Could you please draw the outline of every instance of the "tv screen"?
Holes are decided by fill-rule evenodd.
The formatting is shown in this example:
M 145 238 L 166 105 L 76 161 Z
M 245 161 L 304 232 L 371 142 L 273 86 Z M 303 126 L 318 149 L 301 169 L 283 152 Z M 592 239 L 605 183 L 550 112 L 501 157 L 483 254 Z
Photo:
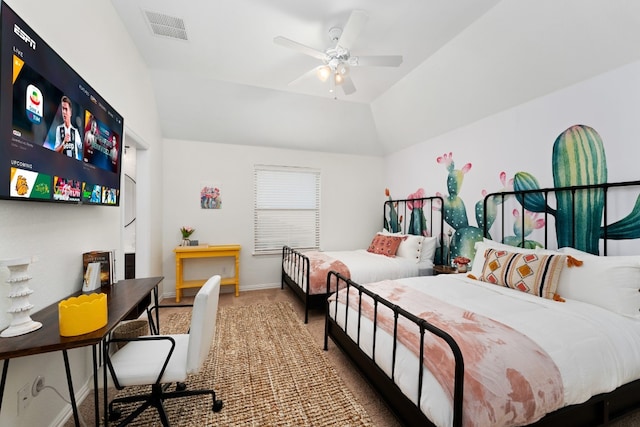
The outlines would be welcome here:
M 0 12 L 1 21 L 0 34 L 0 199 L 43 201 L 59 203 L 87 204 L 119 206 L 121 162 L 123 150 L 123 118 L 6 4 L 2 2 Z M 87 52 L 87 58 L 98 59 L 95 52 Z

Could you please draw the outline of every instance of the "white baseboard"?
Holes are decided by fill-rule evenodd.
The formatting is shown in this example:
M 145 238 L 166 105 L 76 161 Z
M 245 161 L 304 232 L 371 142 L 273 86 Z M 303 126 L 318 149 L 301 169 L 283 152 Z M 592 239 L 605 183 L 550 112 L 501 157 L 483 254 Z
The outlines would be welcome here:
M 278 283 L 267 283 L 263 284 L 259 284 L 247 286 L 240 286 L 240 293 L 247 291 L 270 289 L 280 288 L 282 284 Z M 161 296 L 160 294 L 160 299 L 174 299 L 176 294 L 175 295 L 175 290 L 167 292 L 163 292 Z M 221 293 L 233 293 L 234 291 L 233 286 L 222 286 L 221 289 Z M 191 295 L 187 292 L 191 291 L 188 289 L 183 290 L 183 295 Z M 194 289 L 192 291 L 194 296 L 197 291 Z
M 75 392 L 76 404 L 78 408 L 80 405 L 89 394 L 93 400 L 93 377 L 91 376 L 83 385 L 80 389 Z M 67 404 L 63 410 L 57 415 L 55 419 L 51 422 L 50 427 L 63 427 L 67 421 L 73 417 L 73 411 L 71 405 Z M 82 415 L 79 410 L 80 424 L 86 426 L 93 425 L 95 420 L 82 420 Z

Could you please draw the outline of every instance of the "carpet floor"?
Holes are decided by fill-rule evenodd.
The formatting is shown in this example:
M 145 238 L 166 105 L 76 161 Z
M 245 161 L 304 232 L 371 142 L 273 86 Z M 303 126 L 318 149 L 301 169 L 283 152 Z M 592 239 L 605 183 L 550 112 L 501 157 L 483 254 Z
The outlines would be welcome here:
M 378 394 L 361 375 L 352 362 L 330 341 L 328 352 L 322 352 L 328 360 L 331 367 L 337 372 L 338 376 L 357 400 L 365 409 L 376 427 L 400 427 L 401 425 Z M 303 325 L 301 320 L 304 314 L 302 304 L 289 289 L 281 290 L 277 288 L 242 292 L 239 297 L 235 297 L 232 292 L 220 293 L 220 311 L 229 308 L 240 308 L 257 304 L 266 305 L 272 305 L 284 302 L 289 303 L 303 327 L 313 337 L 313 342 L 309 346 L 318 349 L 322 348 L 324 333 L 324 314 L 322 310 L 312 310 L 309 314 L 309 324 Z M 220 413 L 216 414 L 211 413 L 206 416 L 225 414 L 234 401 L 221 387 L 220 378 L 215 378 L 212 385 L 218 395 L 217 397 L 224 400 L 225 406 Z M 608 427 L 640 427 L 640 413 L 635 412 L 611 424 Z M 82 402 L 80 409 L 82 418 L 87 421 L 87 425 L 93 425 L 93 404 L 91 395 Z M 188 312 L 186 308 L 170 308 L 161 310 L 161 323 L 163 327 L 172 324 L 173 314 Z M 246 393 L 246 388 L 242 391 L 236 389 L 236 384 L 231 384 L 229 394 L 232 395 Z M 214 422 L 207 424 L 194 419 L 192 425 L 203 426 L 207 425 L 216 426 L 225 424 Z M 245 423 L 229 423 L 228 426 L 260 425 L 252 420 Z M 175 427 L 190 424 L 182 424 L 183 419 L 170 418 Z M 63 427 L 73 427 L 73 421 L 69 418 Z M 256 412 L 253 408 L 249 407 L 238 410 Z M 109 393 L 110 398 L 115 395 L 115 391 L 110 388 Z M 173 300 L 163 300 L 162 304 L 170 304 Z M 188 303 L 192 300 L 187 296 L 183 302 Z M 209 409 L 210 399 L 200 398 L 208 403 Z M 310 401 L 307 396 L 302 401 Z M 264 354 L 263 360 L 270 356 Z M 186 317 L 178 316 L 178 318 L 186 319 Z M 221 329 L 221 323 L 216 328 Z M 303 373 L 304 377 L 309 373 Z M 323 425 L 315 423 L 311 425 Z M 250 406 L 255 403 L 251 401 Z M 330 410 L 335 411 L 336 407 Z
M 211 409 L 211 398 L 203 396 L 166 400 L 165 406 L 169 419 L 177 426 L 351 426 L 374 426 L 365 410 L 341 380 L 322 349 L 317 345 L 289 302 L 279 302 L 274 304 L 257 304 L 235 307 L 221 307 L 218 312 L 216 337 L 209 356 L 199 374 L 190 376 L 187 382 L 189 389 L 214 388 L 218 398 L 224 400 L 224 408 L 216 414 Z M 163 323 L 163 334 L 188 330 L 189 313 L 173 313 Z M 146 426 L 161 425 L 156 410 L 150 407 L 131 426 Z M 137 387 L 122 390 L 117 396 L 140 393 L 147 389 Z M 121 408 L 124 416 L 133 405 Z

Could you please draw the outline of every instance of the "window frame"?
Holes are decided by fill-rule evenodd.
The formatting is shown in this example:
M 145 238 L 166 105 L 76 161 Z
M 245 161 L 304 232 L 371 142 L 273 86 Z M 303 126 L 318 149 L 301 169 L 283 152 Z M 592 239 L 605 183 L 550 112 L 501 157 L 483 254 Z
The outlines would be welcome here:
M 254 246 L 253 251 L 254 255 L 267 255 L 281 253 L 282 247 L 286 245 L 298 250 L 320 250 L 320 197 L 321 171 L 317 168 L 255 164 L 254 169 Z

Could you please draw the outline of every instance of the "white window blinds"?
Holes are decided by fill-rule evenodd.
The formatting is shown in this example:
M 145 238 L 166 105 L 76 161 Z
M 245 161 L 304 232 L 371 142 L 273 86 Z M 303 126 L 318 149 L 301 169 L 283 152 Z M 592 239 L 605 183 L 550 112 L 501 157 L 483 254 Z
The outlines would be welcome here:
M 319 170 L 303 168 L 257 165 L 254 168 L 254 250 L 256 254 L 280 252 L 284 245 L 299 249 L 319 249 L 319 243 L 320 174 Z

